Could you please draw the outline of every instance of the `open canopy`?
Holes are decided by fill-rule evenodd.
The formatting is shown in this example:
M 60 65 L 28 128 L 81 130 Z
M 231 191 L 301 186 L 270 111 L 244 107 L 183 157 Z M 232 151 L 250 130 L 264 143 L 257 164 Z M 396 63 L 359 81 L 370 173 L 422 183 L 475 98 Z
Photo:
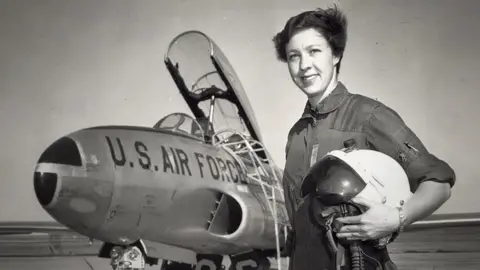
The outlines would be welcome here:
M 210 118 L 215 132 L 227 129 L 233 129 L 253 139 L 263 143 L 258 125 L 248 99 L 240 82 L 232 67 L 225 56 L 216 44 L 206 35 L 198 31 L 189 31 L 181 34 L 172 40 L 165 56 L 165 62 L 179 90 L 195 117 L 201 120 Z M 212 109 L 210 104 L 214 104 Z

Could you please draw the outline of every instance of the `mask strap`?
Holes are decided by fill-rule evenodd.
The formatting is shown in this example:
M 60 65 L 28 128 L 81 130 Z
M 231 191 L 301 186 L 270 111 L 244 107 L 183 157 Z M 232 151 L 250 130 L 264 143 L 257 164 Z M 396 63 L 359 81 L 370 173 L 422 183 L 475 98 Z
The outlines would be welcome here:
M 335 255 L 336 267 L 337 270 L 339 270 L 343 268 L 341 267 L 345 265 L 345 249 L 342 245 L 338 244 L 338 250 Z

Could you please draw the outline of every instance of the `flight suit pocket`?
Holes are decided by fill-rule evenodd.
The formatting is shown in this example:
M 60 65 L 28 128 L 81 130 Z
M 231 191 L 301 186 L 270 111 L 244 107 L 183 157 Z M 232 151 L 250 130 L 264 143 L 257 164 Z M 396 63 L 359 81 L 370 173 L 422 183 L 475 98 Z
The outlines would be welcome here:
M 351 143 L 358 149 L 371 149 L 371 147 L 367 140 L 367 136 L 362 133 L 358 132 L 343 131 L 332 129 L 321 132 L 320 134 L 319 132 L 315 141 L 307 152 L 309 156 L 308 157 L 308 164 L 311 166 L 320 160 L 328 153 L 335 150 L 339 150 L 345 148 L 347 144 Z

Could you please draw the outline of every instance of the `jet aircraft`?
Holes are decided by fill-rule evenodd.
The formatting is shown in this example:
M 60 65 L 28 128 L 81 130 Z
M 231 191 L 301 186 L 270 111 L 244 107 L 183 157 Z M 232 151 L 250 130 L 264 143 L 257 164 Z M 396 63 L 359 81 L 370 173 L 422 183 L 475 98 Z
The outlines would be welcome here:
M 187 31 L 175 37 L 169 46 L 164 59 L 166 66 L 192 114 L 176 112 L 163 117 L 152 127 L 128 126 L 99 126 L 82 129 L 63 136 L 51 144 L 40 156 L 34 172 L 34 188 L 38 201 L 50 216 L 70 230 L 104 243 L 98 252 L 99 257 L 110 258 L 113 269 L 144 267 L 144 262 L 155 265 L 160 258 L 165 262 L 161 269 L 191 269 L 191 263 L 196 264 L 196 268 L 221 269 L 224 256 L 230 256 L 232 270 L 238 267 L 254 267 L 249 269 L 262 269 L 269 266 L 268 257 L 275 257 L 279 263 L 288 224 L 281 183 L 283 172 L 274 163 L 263 143 L 259 127 L 239 79 L 224 54 L 210 37 L 200 31 Z M 179 255 L 193 252 L 196 261 Z

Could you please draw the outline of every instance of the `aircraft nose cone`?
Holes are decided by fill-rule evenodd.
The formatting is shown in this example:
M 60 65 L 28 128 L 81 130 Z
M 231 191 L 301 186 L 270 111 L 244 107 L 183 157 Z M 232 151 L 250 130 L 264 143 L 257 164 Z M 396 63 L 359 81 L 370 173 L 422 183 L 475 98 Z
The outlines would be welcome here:
M 43 172 L 34 172 L 34 187 L 35 193 L 39 202 L 43 207 L 51 203 L 54 197 L 57 185 L 58 177 L 56 173 Z
M 80 166 L 82 165 L 81 155 L 77 146 L 74 140 L 68 137 L 62 137 L 56 141 L 45 150 L 40 157 L 37 164 L 50 164 L 57 165 Z M 53 201 L 57 187 L 57 182 L 59 182 L 59 175 L 53 171 L 46 172 L 44 171 L 36 171 L 34 174 L 34 189 L 39 203 L 43 206 L 47 206 Z

